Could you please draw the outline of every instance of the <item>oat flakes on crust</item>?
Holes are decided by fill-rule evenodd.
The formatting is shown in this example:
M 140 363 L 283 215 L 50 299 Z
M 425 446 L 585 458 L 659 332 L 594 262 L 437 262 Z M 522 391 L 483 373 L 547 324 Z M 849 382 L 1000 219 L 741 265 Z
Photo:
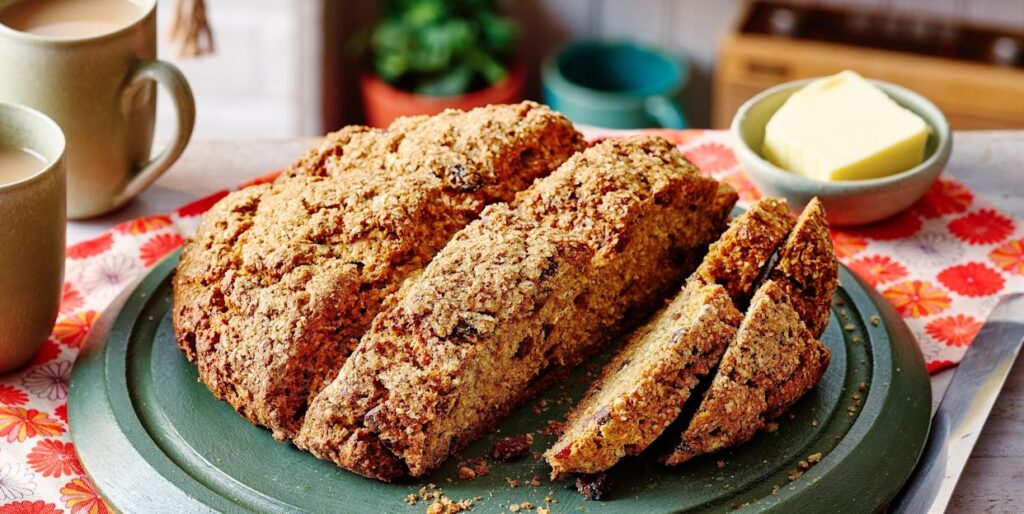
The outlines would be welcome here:
M 174 323 L 179 345 L 188 358 L 196 363 L 203 383 L 252 422 L 271 428 L 276 438 L 289 438 L 297 431 L 309 399 L 334 375 L 391 293 L 426 265 L 455 232 L 470 222 L 487 203 L 509 200 L 537 177 L 547 174 L 585 144 L 567 119 L 533 102 L 483 108 L 468 112 L 448 111 L 437 116 L 400 119 L 387 130 L 350 127 L 333 134 L 272 184 L 256 186 L 228 195 L 205 214 L 197 234 L 185 246 L 174 281 Z
M 699 455 L 713 452 L 746 442 L 770 420 L 784 411 L 818 382 L 829 364 L 830 353 L 810 332 L 794 307 L 786 290 L 774 280 L 768 280 L 756 292 L 735 339 L 725 352 L 713 381 L 675 449 L 665 461 L 670 465 L 679 464 Z
M 774 198 L 764 198 L 752 204 L 746 212 L 731 221 L 729 227 L 711 247 L 693 276 L 707 283 L 717 283 L 723 285 L 737 306 L 745 306 L 753 292 L 753 287 L 774 253 L 783 243 L 795 224 L 795 218 L 789 210 L 785 200 Z
M 543 299 L 525 299 L 503 291 L 533 292 L 538 286 L 521 282 L 529 271 L 520 260 L 505 258 L 495 240 L 504 237 L 488 219 L 503 207 L 494 205 L 443 249 L 422 274 L 399 292 L 397 305 L 381 314 L 333 383 L 314 400 L 295 444 L 353 471 L 382 480 L 393 480 L 403 464 L 411 475 L 420 476 L 441 463 L 450 454 L 493 429 L 494 424 L 540 389 L 550 374 L 573 366 L 621 331 L 627 318 L 656 307 L 662 294 L 676 287 L 695 266 L 697 258 L 720 232 L 735 193 L 700 175 L 670 143 L 658 138 L 638 137 L 600 143 L 573 157 L 557 171 L 517 197 L 509 216 L 531 221 L 537 228 L 508 234 L 523 241 L 543 230 L 580 243 L 592 255 L 577 265 L 579 275 L 553 286 Z M 449 262 L 487 262 L 464 280 L 449 280 Z M 453 314 L 443 307 L 445 298 L 461 298 L 465 294 L 479 294 L 487 309 L 452 306 Z M 384 473 L 366 467 L 369 461 L 386 450 L 394 456 Z
M 771 278 L 777 281 L 791 299 L 793 306 L 804 320 L 814 338 L 820 338 L 828 324 L 832 298 L 838 285 L 838 264 L 823 206 L 818 198 L 813 198 L 803 210 L 787 240 L 780 250 L 778 262 L 771 274 Z

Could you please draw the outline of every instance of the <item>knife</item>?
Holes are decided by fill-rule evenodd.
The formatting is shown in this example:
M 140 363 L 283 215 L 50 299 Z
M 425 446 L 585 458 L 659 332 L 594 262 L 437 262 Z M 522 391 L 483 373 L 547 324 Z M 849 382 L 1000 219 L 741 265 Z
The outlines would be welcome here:
M 889 512 L 912 514 L 926 513 L 941 514 L 945 511 L 965 465 L 1024 342 L 1024 293 L 1004 297 L 996 306 L 958 366 L 934 416 L 928 441 L 917 467 L 902 491 L 890 505 Z

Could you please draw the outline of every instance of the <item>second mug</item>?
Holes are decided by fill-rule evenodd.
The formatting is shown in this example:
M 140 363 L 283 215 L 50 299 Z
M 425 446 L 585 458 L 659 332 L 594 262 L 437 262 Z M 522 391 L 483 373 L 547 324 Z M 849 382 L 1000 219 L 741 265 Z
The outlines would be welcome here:
M 0 101 L 18 103 L 38 109 L 54 119 L 62 128 L 67 138 L 68 217 L 83 218 L 103 214 L 121 206 L 155 181 L 181 154 L 190 138 L 195 118 L 194 98 L 184 76 L 173 65 L 156 59 L 156 0 L 0 0 L 0 97 Z M 150 158 L 156 112 L 155 82 L 167 88 L 177 111 L 177 127 L 168 147 L 154 158 Z M 55 21 L 44 30 L 33 30 L 35 24 Z M 116 12 L 112 10 L 112 3 L 121 3 Z

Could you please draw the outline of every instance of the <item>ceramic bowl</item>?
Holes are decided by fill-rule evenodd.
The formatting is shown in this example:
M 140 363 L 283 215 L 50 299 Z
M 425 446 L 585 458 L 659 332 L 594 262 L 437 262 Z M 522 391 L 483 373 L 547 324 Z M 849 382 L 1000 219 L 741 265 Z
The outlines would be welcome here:
M 924 97 L 900 86 L 876 80 L 871 81 L 898 103 L 922 117 L 932 129 L 926 145 L 924 162 L 910 169 L 884 178 L 849 181 L 828 182 L 809 178 L 789 172 L 771 163 L 760 154 L 766 125 L 773 115 L 793 93 L 815 79 L 807 79 L 782 84 L 766 90 L 747 101 L 737 112 L 732 121 L 731 130 L 735 140 L 735 151 L 741 167 L 764 195 L 786 198 L 793 210 L 801 209 L 815 196 L 819 197 L 825 206 L 830 224 L 834 226 L 847 226 L 867 224 L 887 218 L 908 208 L 924 195 L 944 168 L 949 158 L 952 146 L 951 132 L 947 120 L 939 109 Z

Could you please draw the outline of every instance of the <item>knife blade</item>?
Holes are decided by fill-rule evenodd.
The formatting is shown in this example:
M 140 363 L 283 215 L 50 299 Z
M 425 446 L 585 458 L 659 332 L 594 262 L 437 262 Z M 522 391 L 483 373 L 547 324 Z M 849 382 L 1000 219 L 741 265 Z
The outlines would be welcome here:
M 993 310 L 955 371 L 944 396 L 934 416 L 928 441 L 917 467 L 902 491 L 890 505 L 890 512 L 911 514 L 928 513 L 940 514 L 945 511 L 965 465 L 1024 342 L 1024 293 L 1004 297 Z

